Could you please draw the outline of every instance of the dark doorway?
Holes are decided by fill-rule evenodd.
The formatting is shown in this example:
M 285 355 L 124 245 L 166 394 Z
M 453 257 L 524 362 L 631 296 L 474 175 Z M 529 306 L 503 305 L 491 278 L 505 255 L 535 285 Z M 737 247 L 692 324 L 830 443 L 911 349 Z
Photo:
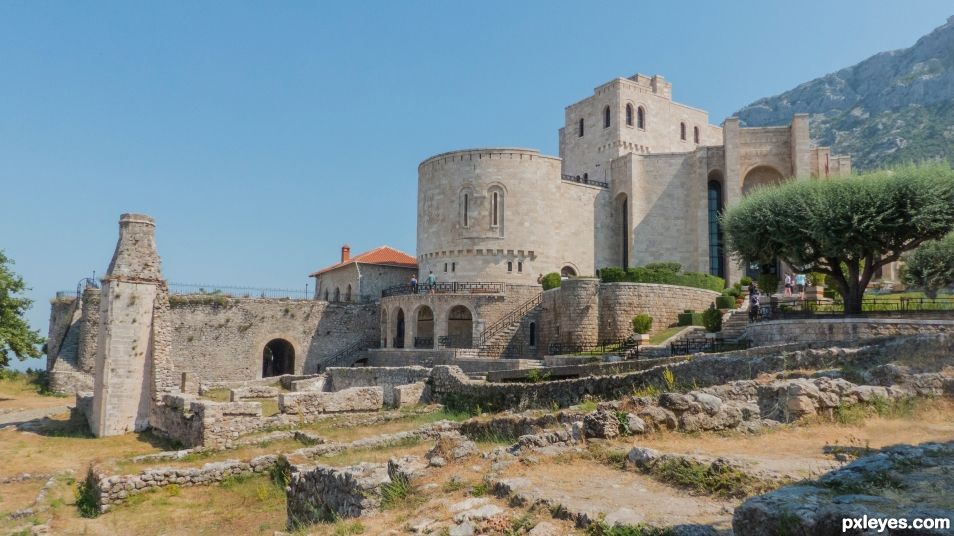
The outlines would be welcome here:
M 290 342 L 283 339 L 275 339 L 267 343 L 263 351 L 262 366 L 262 377 L 268 377 L 279 376 L 285 374 L 294 374 L 294 349 Z
M 393 348 L 404 348 L 405 328 L 405 319 L 403 309 L 398 309 L 396 321 L 396 329 L 393 344 Z

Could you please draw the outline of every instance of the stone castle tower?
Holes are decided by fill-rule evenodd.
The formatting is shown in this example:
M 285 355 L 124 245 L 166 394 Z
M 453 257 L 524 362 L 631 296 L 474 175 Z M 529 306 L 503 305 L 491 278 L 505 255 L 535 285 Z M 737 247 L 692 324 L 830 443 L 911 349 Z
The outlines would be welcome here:
M 151 402 L 156 393 L 157 362 L 162 363 L 168 345 L 164 343 L 164 317 L 161 313 L 169 307 L 166 284 L 161 275 L 160 262 L 155 243 L 155 224 L 153 219 L 143 214 L 123 214 L 120 219 L 120 233 L 118 242 L 101 290 L 100 327 L 97 341 L 94 374 L 94 397 L 89 418 L 91 431 L 98 437 L 122 434 L 131 431 L 140 431 L 148 427 Z

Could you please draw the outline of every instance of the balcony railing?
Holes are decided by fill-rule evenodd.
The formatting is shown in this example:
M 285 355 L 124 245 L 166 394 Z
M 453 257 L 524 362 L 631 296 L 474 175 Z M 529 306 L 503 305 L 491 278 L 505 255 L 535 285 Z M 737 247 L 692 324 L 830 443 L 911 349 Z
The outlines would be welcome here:
M 417 294 L 495 294 L 505 292 L 507 284 L 495 282 L 450 282 L 440 283 L 433 284 L 401 285 L 387 288 L 382 291 L 382 297 Z
M 606 182 L 597 181 L 589 178 L 577 175 L 567 175 L 565 174 L 561 175 L 562 181 L 572 182 L 589 185 L 596 186 L 602 188 L 609 188 L 609 184 Z

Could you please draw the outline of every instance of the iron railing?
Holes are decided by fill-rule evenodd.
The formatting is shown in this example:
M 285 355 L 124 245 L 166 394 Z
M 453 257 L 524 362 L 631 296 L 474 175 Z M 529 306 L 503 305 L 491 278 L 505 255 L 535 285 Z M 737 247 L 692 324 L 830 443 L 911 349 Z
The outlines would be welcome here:
M 572 182 L 600 187 L 601 188 L 609 188 L 609 184 L 606 182 L 598 181 L 581 176 L 577 175 L 576 176 L 563 174 L 561 177 L 563 181 Z
M 553 342 L 548 345 L 548 354 L 553 355 L 590 354 L 595 356 L 613 353 L 618 353 L 622 355 L 627 359 L 634 358 L 638 358 L 639 352 L 639 341 L 632 337 L 629 338 L 605 340 L 594 344 L 568 343 Z
M 313 298 L 304 290 L 227 286 L 208 284 L 176 283 L 169 283 L 168 287 L 170 294 L 207 294 L 222 295 L 235 298 L 283 298 L 297 300 L 308 300 Z
M 719 338 L 712 338 L 693 336 L 689 336 L 670 343 L 669 347 L 671 356 L 688 355 L 699 353 L 711 353 L 747 349 L 751 347 L 751 342 L 747 340 L 727 340 Z
M 459 349 L 472 347 L 472 342 L 469 337 L 459 336 L 438 336 L 438 348 L 455 348 Z
M 380 341 L 376 338 L 368 338 L 366 339 L 360 339 L 350 344 L 337 352 L 327 359 L 323 364 L 319 366 L 319 372 L 330 367 L 349 366 L 354 362 L 348 362 L 348 359 L 352 358 L 355 354 L 372 348 L 376 348 L 380 346 Z
M 826 303 L 813 301 L 800 300 L 789 302 L 778 302 L 762 305 L 749 316 L 751 321 L 761 321 L 785 319 L 828 318 L 858 317 L 863 318 L 923 318 L 954 317 L 954 297 L 922 298 L 875 298 L 863 300 L 861 313 L 846 313 L 844 303 L 840 301 Z
M 478 337 L 475 345 L 480 348 L 489 342 L 491 338 L 520 320 L 528 313 L 542 303 L 543 292 L 540 292 L 532 298 L 519 306 L 490 325 L 486 327 Z
M 434 337 L 414 337 L 414 348 L 419 349 L 432 349 L 434 346 Z
M 415 285 L 408 284 L 395 286 L 387 288 L 382 291 L 382 297 L 403 295 L 436 293 L 443 294 L 485 294 L 502 293 L 506 291 L 507 283 L 489 282 L 439 282 L 434 284 L 429 284 L 423 283 Z

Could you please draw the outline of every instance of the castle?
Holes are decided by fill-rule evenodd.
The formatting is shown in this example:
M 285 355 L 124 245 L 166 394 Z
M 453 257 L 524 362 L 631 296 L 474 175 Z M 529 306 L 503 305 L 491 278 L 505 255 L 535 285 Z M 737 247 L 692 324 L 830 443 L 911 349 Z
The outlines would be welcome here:
M 422 285 L 404 284 L 415 271 L 413 258 L 385 246 L 351 258 L 348 246 L 341 251 L 341 262 L 316 272 L 316 293 L 308 299 L 172 293 L 161 274 L 154 221 L 146 215 L 124 214 L 120 220 L 120 237 L 101 289 L 94 283 L 52 302 L 47 361 L 53 390 L 82 393 L 77 400 L 97 436 L 162 425 L 167 393 L 196 394 L 199 385 L 227 385 L 276 376 L 313 375 L 332 366 L 363 364 L 383 366 L 454 364 L 471 374 L 533 366 L 532 359 L 605 341 L 619 341 L 631 334 L 630 319 L 639 312 L 652 314 L 656 331 L 674 323 L 679 312 L 709 308 L 718 293 L 712 290 L 639 283 L 602 283 L 591 277 L 599 268 L 675 260 L 687 271 L 710 273 L 734 282 L 747 270 L 774 270 L 778 267 L 743 267 L 727 258 L 717 214 L 754 188 L 791 179 L 825 178 L 850 171 L 850 158 L 810 144 L 807 115 L 796 115 L 789 126 L 741 129 L 738 119 L 728 118 L 722 127 L 711 125 L 705 112 L 671 101 L 671 85 L 659 76 L 637 75 L 604 83 L 591 96 L 566 108 L 559 158 L 517 148 L 460 150 L 436 155 L 419 164 L 416 270 Z M 567 278 L 559 289 L 541 292 L 538 276 L 555 270 Z M 433 272 L 438 284 L 423 284 Z
M 676 261 L 688 271 L 708 273 L 736 282 L 747 269 L 727 258 L 717 217 L 724 206 L 732 204 L 754 188 L 791 179 L 823 178 L 850 172 L 850 156 L 831 155 L 829 148 L 811 146 L 807 114 L 796 114 L 789 126 L 742 128 L 737 118 L 728 118 L 722 127 L 709 124 L 707 112 L 672 101 L 672 86 L 660 76 L 637 75 L 615 79 L 596 88 L 593 95 L 566 107 L 564 127 L 559 130 L 559 159 L 530 149 L 496 148 L 453 151 L 428 158 L 419 165 L 417 243 L 417 258 L 422 275 L 433 272 L 445 281 L 495 281 L 520 284 L 535 284 L 539 275 L 556 270 L 566 276 L 592 275 L 601 267 L 640 265 L 656 261 Z

